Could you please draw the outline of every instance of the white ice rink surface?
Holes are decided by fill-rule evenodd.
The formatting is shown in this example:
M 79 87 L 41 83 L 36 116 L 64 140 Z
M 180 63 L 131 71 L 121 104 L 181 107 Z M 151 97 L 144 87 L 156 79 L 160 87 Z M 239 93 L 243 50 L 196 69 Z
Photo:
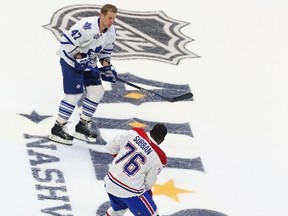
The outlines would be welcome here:
M 187 44 L 186 48 L 201 57 L 184 59 L 176 65 L 150 60 L 137 59 L 131 60 L 117 60 L 113 62 L 119 73 L 129 72 L 142 78 L 174 84 L 189 84 L 195 100 L 176 103 L 162 102 L 149 102 L 138 106 L 125 103 L 100 104 L 94 117 L 122 119 L 136 118 L 154 121 L 177 123 L 189 123 L 193 133 L 193 137 L 169 134 L 163 147 L 169 157 L 186 158 L 201 158 L 205 172 L 167 168 L 160 174 L 157 184 L 161 186 L 172 181 L 175 187 L 182 191 L 173 196 L 159 193 L 154 196 L 161 215 L 169 215 L 187 209 L 205 209 L 231 216 L 288 216 L 288 137 L 287 133 L 288 125 L 288 2 L 283 0 L 252 0 L 162 1 L 130 1 L 126 0 L 112 1 L 61 0 L 39 1 L 32 0 L 22 1 L 5 1 L 0 10 L 1 22 L 0 53 L 1 120 L 0 129 L 1 155 L 0 159 L 1 173 L 1 215 L 10 216 L 23 215 L 27 216 L 54 215 L 94 216 L 100 205 L 108 201 L 103 185 L 103 181 L 96 179 L 91 157 L 91 151 L 104 151 L 102 146 L 77 142 L 71 147 L 57 145 L 55 149 L 30 147 L 33 140 L 24 138 L 22 134 L 47 135 L 56 118 L 59 102 L 62 98 L 62 82 L 58 58 L 55 53 L 59 45 L 53 34 L 42 26 L 50 22 L 52 14 L 61 8 L 76 4 L 91 4 L 102 5 L 106 3 L 114 3 L 120 9 L 131 11 L 163 11 L 168 17 L 190 23 L 181 30 L 183 34 L 196 40 Z M 40 199 L 39 194 L 49 195 L 47 187 L 61 187 L 66 187 L 66 191 L 58 189 L 57 196 L 68 196 L 70 200 Z M 56 172 L 52 175 L 52 179 L 45 181 L 35 178 L 37 168 L 43 180 L 46 170 L 57 170 L 63 174 L 62 182 L 54 182 L 57 177 Z M 46 154 L 59 161 L 35 165 L 32 161 L 36 159 L 36 152 Z M 36 124 L 20 114 L 30 115 L 34 110 L 40 115 L 52 116 Z M 100 129 L 103 137 L 107 140 L 122 130 Z M 70 205 L 72 210 L 62 210 L 46 213 L 40 210 L 66 205 Z M 77 121 L 77 110 L 72 117 L 73 121 Z M 53 142 L 45 144 L 55 146 Z M 110 84 L 105 84 L 108 90 Z

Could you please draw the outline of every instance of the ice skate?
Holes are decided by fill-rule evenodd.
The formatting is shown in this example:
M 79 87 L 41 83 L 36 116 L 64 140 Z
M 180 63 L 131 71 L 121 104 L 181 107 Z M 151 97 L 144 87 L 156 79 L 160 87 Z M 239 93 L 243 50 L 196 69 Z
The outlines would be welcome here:
M 65 125 L 66 123 L 62 125 L 60 123 L 56 122 L 52 128 L 51 130 L 51 134 L 48 137 L 50 140 L 61 144 L 68 145 L 72 145 L 73 138 L 74 137 L 70 135 L 65 131 L 66 129 Z
M 90 130 L 90 129 L 92 122 L 93 121 L 86 121 L 82 119 L 81 119 L 75 127 L 74 139 L 75 138 L 84 141 L 85 141 L 89 143 L 96 143 L 97 135 Z

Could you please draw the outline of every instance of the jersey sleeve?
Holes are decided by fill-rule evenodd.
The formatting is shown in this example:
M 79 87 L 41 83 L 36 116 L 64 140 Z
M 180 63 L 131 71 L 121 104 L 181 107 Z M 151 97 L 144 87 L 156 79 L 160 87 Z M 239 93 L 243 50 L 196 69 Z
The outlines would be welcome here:
M 151 167 L 148 172 L 145 178 L 145 188 L 146 190 L 150 190 L 156 182 L 158 178 L 158 176 L 162 170 L 163 169 L 163 165 L 162 165 L 158 163 L 151 166 Z
M 66 31 L 63 35 L 60 42 L 61 44 L 60 49 L 64 52 L 66 56 L 68 56 L 72 58 L 76 53 L 81 52 L 80 45 L 85 43 L 86 40 L 90 40 L 86 37 L 89 36 L 89 25 L 91 24 L 84 19 L 75 24 L 69 29 L 71 30 Z

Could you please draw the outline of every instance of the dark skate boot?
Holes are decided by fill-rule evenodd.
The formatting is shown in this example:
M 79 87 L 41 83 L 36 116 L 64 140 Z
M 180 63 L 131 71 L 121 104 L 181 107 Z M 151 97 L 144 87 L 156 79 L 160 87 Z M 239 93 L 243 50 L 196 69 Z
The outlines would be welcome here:
M 84 141 L 88 142 L 89 143 L 96 143 L 97 135 L 93 132 L 90 129 L 92 122 L 93 121 L 88 121 L 81 119 L 80 120 L 76 126 L 75 125 L 75 129 L 74 138 Z
M 72 145 L 73 137 L 74 136 L 69 135 L 66 131 L 66 126 L 65 128 L 66 123 L 62 125 L 56 121 L 56 122 L 52 128 L 51 131 L 51 133 L 48 137 L 50 140 L 58 143 L 68 145 Z

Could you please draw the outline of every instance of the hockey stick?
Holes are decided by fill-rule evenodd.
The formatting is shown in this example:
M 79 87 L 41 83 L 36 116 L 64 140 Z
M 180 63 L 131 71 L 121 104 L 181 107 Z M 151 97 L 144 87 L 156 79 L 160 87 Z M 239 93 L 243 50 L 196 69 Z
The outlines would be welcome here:
M 122 79 L 118 77 L 117 76 L 117 80 L 123 83 L 140 90 L 151 95 L 156 95 L 161 98 L 167 101 L 171 102 L 175 102 L 185 100 L 193 97 L 193 94 L 191 92 L 183 94 L 179 96 L 173 97 L 166 97 L 157 93 L 154 91 L 143 88 L 139 86 L 128 81 Z

